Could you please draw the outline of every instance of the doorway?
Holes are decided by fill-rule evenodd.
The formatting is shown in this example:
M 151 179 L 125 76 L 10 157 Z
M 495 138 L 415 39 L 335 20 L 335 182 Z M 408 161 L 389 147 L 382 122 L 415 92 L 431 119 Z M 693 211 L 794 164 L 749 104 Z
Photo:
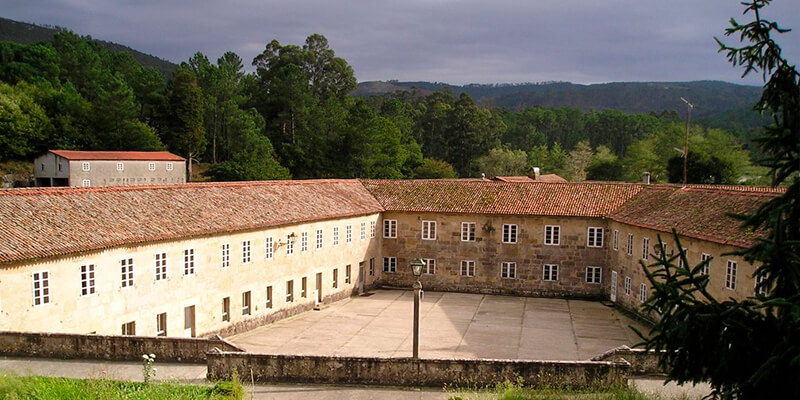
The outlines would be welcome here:
M 316 303 L 321 305 L 323 297 L 322 288 L 322 274 L 321 272 L 316 274 L 316 280 L 315 284 L 316 284 L 315 290 L 316 296 Z
M 184 322 L 185 320 L 184 328 L 185 326 L 184 333 L 184 337 L 196 337 L 195 316 L 195 306 L 193 305 L 184 308 Z

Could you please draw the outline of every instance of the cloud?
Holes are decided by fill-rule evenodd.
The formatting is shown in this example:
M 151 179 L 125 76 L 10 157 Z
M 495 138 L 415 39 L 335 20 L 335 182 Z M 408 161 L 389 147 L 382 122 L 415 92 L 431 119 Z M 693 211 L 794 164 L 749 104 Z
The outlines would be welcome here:
M 6 18 L 68 27 L 77 33 L 118 42 L 175 62 L 185 61 L 198 50 L 214 60 L 228 50 L 237 52 L 247 64 L 274 38 L 285 44 L 301 44 L 310 33 L 324 34 L 337 54 L 351 63 L 359 80 L 423 80 L 456 83 L 484 83 L 562 80 L 582 83 L 619 81 L 680 81 L 710 79 L 739 82 L 740 70 L 734 69 L 717 50 L 713 36 L 722 36 L 730 17 L 740 17 L 742 9 L 737 2 L 703 1 L 562 0 L 557 2 L 494 0 L 414 0 L 398 1 L 356 0 L 345 2 L 314 0 L 274 1 L 241 0 L 229 1 L 184 0 L 156 1 L 47 0 L 18 2 L 3 7 Z M 765 14 L 789 27 L 800 28 L 800 5 L 795 2 L 774 2 Z M 800 55 L 800 40 L 794 31 L 780 39 L 785 53 L 796 61 Z M 758 83 L 756 76 L 743 82 Z

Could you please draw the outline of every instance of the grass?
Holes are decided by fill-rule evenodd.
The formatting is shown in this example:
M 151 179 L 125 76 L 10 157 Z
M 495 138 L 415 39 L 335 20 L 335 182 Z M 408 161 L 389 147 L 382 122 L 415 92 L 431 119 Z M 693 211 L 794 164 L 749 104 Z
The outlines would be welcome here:
M 508 381 L 486 388 L 473 388 L 469 389 L 457 388 L 446 388 L 446 391 L 453 393 L 449 400 L 470 400 L 475 399 L 490 400 L 666 400 L 659 396 L 646 395 L 632 387 L 622 386 L 613 387 L 608 389 L 580 390 L 556 389 L 552 388 L 534 389 L 524 387 L 521 382 L 514 383 Z
M 148 383 L 120 381 L 101 379 L 71 379 L 35 376 L 23 377 L 0 374 L 0 399 L 40 399 L 44 400 L 57 399 L 132 399 L 152 400 L 171 399 L 185 400 L 205 399 L 216 400 L 241 399 L 243 391 L 241 386 L 236 377 L 231 381 L 222 381 L 212 387 L 174 383 Z

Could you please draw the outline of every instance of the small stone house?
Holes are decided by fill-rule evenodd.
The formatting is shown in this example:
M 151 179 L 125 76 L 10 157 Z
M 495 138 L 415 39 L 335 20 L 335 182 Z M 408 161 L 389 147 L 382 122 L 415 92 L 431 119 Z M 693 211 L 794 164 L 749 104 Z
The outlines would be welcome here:
M 168 152 L 110 151 L 91 151 L 51 150 L 34 160 L 34 173 L 36 186 L 50 187 L 59 186 L 87 187 L 102 186 L 130 186 L 176 184 L 186 183 L 186 159 Z

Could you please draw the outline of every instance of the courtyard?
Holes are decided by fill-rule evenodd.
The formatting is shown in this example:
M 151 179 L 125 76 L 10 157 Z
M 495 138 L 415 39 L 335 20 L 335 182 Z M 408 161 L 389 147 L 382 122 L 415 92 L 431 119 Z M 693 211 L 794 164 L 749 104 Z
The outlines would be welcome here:
M 631 346 L 641 341 L 630 326 L 647 332 L 644 326 L 611 307 L 595 301 L 439 292 L 425 292 L 421 307 L 420 357 L 471 359 L 480 358 L 558 360 L 585 360 L 621 345 Z M 323 306 L 320 311 L 311 311 L 226 338 L 249 352 L 273 354 L 325 355 L 372 357 L 410 357 L 412 352 L 412 322 L 413 292 L 409 290 L 376 290 L 365 296 L 358 296 Z

